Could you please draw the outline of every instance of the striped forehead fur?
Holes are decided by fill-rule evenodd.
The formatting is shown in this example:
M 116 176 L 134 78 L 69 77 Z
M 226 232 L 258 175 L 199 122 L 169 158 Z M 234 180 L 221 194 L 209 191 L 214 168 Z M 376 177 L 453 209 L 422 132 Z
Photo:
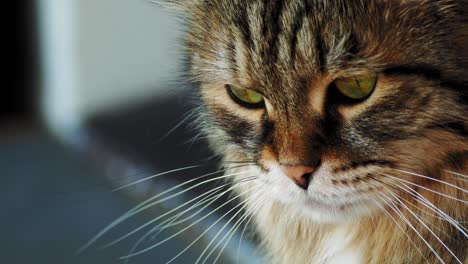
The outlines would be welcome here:
M 459 23 L 461 17 L 459 10 L 453 1 L 386 1 L 255 1 L 201 1 L 179 3 L 191 7 L 190 16 L 191 26 L 188 44 L 189 52 L 195 53 L 199 59 L 195 65 L 194 76 L 198 79 L 203 79 L 204 71 L 213 70 L 212 64 L 221 60 L 231 67 L 223 69 L 225 74 L 231 74 L 242 68 L 251 78 L 264 79 L 259 77 L 276 72 L 295 70 L 298 78 L 307 76 L 324 67 L 329 71 L 341 66 L 347 67 L 367 65 L 375 68 L 398 61 L 405 60 L 407 64 L 438 65 L 453 69 L 453 65 L 444 65 L 442 58 L 454 57 L 456 53 L 451 50 L 440 52 L 434 52 L 434 47 L 443 48 L 452 45 L 450 36 L 454 36 L 452 23 Z M 225 79 L 220 70 L 214 78 Z M 250 69 L 245 65 L 238 65 L 248 59 Z M 228 55 L 219 59 L 218 54 Z M 260 67 L 263 72 L 255 72 Z M 237 73 L 236 78 L 244 74 Z M 439 29 L 434 33 L 433 28 Z

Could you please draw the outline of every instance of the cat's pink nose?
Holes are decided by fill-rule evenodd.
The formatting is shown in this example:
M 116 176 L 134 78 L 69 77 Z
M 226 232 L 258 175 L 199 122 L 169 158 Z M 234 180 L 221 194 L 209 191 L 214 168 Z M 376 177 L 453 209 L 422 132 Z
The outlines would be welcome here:
M 309 182 L 309 180 L 315 170 L 315 168 L 307 166 L 297 165 L 281 165 L 281 169 L 283 173 L 287 176 L 295 183 L 300 187 L 304 189 L 307 189 Z

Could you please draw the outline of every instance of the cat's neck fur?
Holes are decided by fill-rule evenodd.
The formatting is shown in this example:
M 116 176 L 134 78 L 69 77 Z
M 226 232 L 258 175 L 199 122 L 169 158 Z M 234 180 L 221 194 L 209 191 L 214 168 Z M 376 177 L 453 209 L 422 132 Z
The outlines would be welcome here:
M 292 209 L 287 206 L 274 201 L 268 201 L 255 216 L 258 231 L 263 239 L 264 246 L 271 255 L 271 259 L 278 263 L 345 263 L 339 260 L 346 255 L 348 263 L 361 263 L 363 245 L 359 245 L 353 242 L 357 236 L 356 223 L 351 224 L 324 224 L 316 223 Z

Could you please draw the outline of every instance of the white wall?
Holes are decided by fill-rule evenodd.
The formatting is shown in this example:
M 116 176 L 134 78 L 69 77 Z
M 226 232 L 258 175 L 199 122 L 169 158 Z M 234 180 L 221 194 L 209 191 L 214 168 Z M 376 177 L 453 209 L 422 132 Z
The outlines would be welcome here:
M 43 77 L 41 102 L 43 114 L 50 127 L 57 132 L 72 130 L 79 126 L 89 115 L 137 103 L 152 97 L 167 95 L 166 84 L 177 77 L 178 69 L 178 62 L 181 57 L 181 41 L 183 32 L 178 19 L 172 14 L 147 0 L 38 0 Z

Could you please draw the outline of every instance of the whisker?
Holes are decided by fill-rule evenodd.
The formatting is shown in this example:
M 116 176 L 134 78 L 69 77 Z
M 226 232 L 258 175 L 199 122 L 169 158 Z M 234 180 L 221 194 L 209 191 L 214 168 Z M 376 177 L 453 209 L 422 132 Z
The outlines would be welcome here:
M 183 215 L 183 213 L 179 214 L 174 218 L 171 218 L 168 224 L 166 221 L 156 226 L 151 229 L 137 241 L 136 241 L 134 245 L 130 250 L 128 255 L 132 254 L 145 239 L 149 236 L 155 232 L 156 232 L 151 239 L 151 240 L 155 239 L 157 235 L 158 235 L 176 221 L 179 217 Z M 212 204 L 224 195 L 226 194 L 233 189 L 242 184 L 246 182 L 247 182 L 251 181 L 247 179 L 243 179 L 235 183 L 228 189 L 224 191 L 220 194 L 215 194 L 215 198 L 210 198 L 211 201 L 196 212 L 194 213 L 190 216 L 185 219 L 189 220 L 194 217 L 204 210 L 210 205 Z M 129 258 L 124 262 L 128 262 L 130 258 Z M 164 225 L 162 228 L 160 226 Z M 253 178 L 255 177 L 250 177 Z M 228 185 L 230 184 L 225 184 Z
M 448 170 L 445 170 L 450 173 L 461 177 L 464 178 L 468 179 L 468 175 L 466 175 L 459 173 Z
M 251 196 L 234 208 L 233 208 L 218 219 L 218 220 L 208 227 L 208 229 L 198 237 L 188 246 L 182 251 L 177 254 L 177 255 L 167 262 L 165 263 L 167 264 L 171 263 L 183 253 L 187 250 L 195 243 L 207 232 L 212 228 L 221 220 L 228 215 L 238 207 L 242 205 L 242 207 L 228 220 L 230 221 L 244 209 L 248 204 L 255 196 Z M 251 188 L 249 191 L 253 190 L 255 188 Z M 198 258 L 196 263 L 198 263 L 198 262 L 200 258 Z M 205 251 L 203 251 L 201 256 L 202 256 Z M 221 229 L 224 229 L 226 225 L 225 223 L 225 226 Z M 215 238 L 211 240 L 214 241 Z M 209 247 L 205 248 L 206 249 Z
M 152 179 L 165 175 L 176 172 L 197 168 L 204 166 L 205 165 L 192 165 L 194 166 L 189 166 L 181 168 L 179 168 L 167 171 L 150 176 L 136 181 L 114 189 L 111 191 L 115 192 L 129 187 L 150 179 Z
M 415 204 L 399 195 L 397 195 L 400 199 L 404 201 L 411 206 L 416 209 L 420 212 L 423 213 L 428 216 L 439 219 L 440 220 L 447 221 L 447 219 L 435 214 L 430 213 L 422 209 Z M 443 230 L 436 225 L 429 222 L 430 223 L 426 223 L 426 224 L 430 225 L 435 229 L 447 236 L 449 238 L 453 239 L 452 237 Z
M 241 208 L 240 208 L 238 212 L 231 217 L 217 233 L 207 246 L 205 248 L 196 261 L 195 264 L 198 264 L 204 255 L 213 243 L 214 243 L 216 239 L 228 225 L 238 214 L 242 212 L 243 209 L 247 206 L 248 206 L 248 203 L 247 203 Z M 221 240 L 209 253 L 203 260 L 202 263 L 205 263 L 209 257 L 220 244 L 226 237 L 225 235 Z M 254 194 L 251 198 L 253 199 L 257 194 Z
M 248 226 L 252 220 L 255 215 L 255 214 L 252 213 L 246 223 L 242 231 L 239 241 L 238 249 L 237 250 L 237 254 L 236 263 L 240 262 L 239 261 L 240 250 L 244 235 L 245 232 Z
M 400 216 L 401 219 L 407 224 L 428 247 L 431 251 L 438 259 L 440 262 L 445 264 L 445 263 L 438 253 L 434 250 L 434 249 L 424 238 L 418 231 L 411 223 L 403 214 L 398 208 L 395 204 L 389 197 L 384 194 L 387 198 L 389 202 L 388 204 L 391 209 Z
M 189 111 L 181 121 L 174 126 L 174 127 L 161 137 L 159 141 L 163 141 L 165 139 L 181 126 L 197 112 L 197 109 L 193 109 Z
M 154 202 L 153 201 L 175 189 L 179 188 L 190 183 L 205 177 L 224 171 L 225 170 L 220 170 L 215 172 L 206 174 L 191 180 L 185 182 L 171 188 L 150 198 L 134 207 L 112 222 L 106 227 L 99 232 L 77 251 L 77 254 L 79 254 L 88 248 L 104 235 L 116 226 L 131 217 L 153 206 L 161 203 L 200 186 L 209 182 L 215 181 L 220 179 L 234 176 L 239 175 L 246 172 L 241 172 L 235 173 L 213 178 L 202 182 L 195 185 L 185 190 L 181 191 L 177 193 L 161 199 Z
M 225 194 L 231 191 L 246 181 L 248 181 L 256 179 L 256 177 L 249 177 L 251 178 L 243 179 L 234 183 L 229 183 L 224 185 L 232 185 L 231 187 L 224 191 L 220 194 L 219 195 L 215 194 L 210 198 L 206 201 L 199 205 L 201 205 L 208 202 L 210 202 L 204 206 L 200 209 L 188 217 L 178 221 L 175 221 L 178 219 L 189 210 L 188 209 L 183 212 L 180 213 L 169 221 L 165 221 L 163 222 L 159 225 L 153 228 L 151 232 L 159 228 L 163 225 L 165 225 L 150 239 L 155 239 L 156 237 L 159 233 L 167 228 L 178 225 L 187 221 L 191 219 L 196 216 L 219 198 Z M 215 196 L 217 197 L 212 197 Z
M 148 203 L 176 189 L 180 188 L 193 182 L 195 182 L 201 179 L 206 178 L 213 175 L 226 171 L 226 169 L 222 169 L 217 171 L 209 173 L 203 175 L 187 181 L 181 183 L 167 190 L 162 192 L 155 196 L 143 202 L 136 206 L 136 208 L 142 207 L 143 206 Z M 201 185 L 202 184 L 208 183 L 215 180 L 221 179 L 225 177 L 229 177 L 234 176 L 245 173 L 246 171 L 242 172 L 240 172 L 229 174 L 214 178 L 208 180 L 203 182 L 200 184 L 195 185 L 192 187 L 197 187 Z M 177 193 L 174 197 L 185 192 L 190 190 L 194 188 L 189 188 L 182 192 Z M 236 168 L 241 168 L 244 166 L 239 166 Z
M 237 227 L 235 227 L 235 229 L 231 231 L 231 234 L 224 244 L 221 250 L 218 254 L 213 263 L 216 264 L 220 257 L 222 253 L 237 230 L 240 226 L 245 220 L 248 216 L 249 214 L 254 213 L 252 212 L 258 208 L 254 208 L 251 212 L 246 212 L 242 218 L 238 220 L 238 223 L 236 223 Z M 256 207 L 262 205 L 262 202 L 265 201 L 267 197 L 265 194 L 263 198 L 258 199 L 262 201 L 261 203 L 260 201 L 257 205 L 253 205 Z M 224 241 L 224 238 L 223 239 Z
M 407 192 L 417 199 L 421 204 L 443 217 L 446 221 L 450 223 L 466 237 L 468 237 L 467 231 L 468 231 L 466 228 L 457 221 L 437 207 L 433 204 L 426 198 L 424 196 L 413 190 L 408 186 L 403 184 L 405 186 L 400 186 L 401 189 Z
M 457 260 L 459 264 L 463 264 L 458 258 L 446 244 L 429 228 L 423 220 L 419 217 L 408 207 L 394 194 L 392 194 L 394 198 L 398 201 L 399 201 L 399 204 L 403 206 L 416 220 L 424 226 L 443 247 L 448 250 L 449 253 Z
M 454 188 L 468 194 L 468 191 L 455 185 L 442 180 L 436 179 L 432 177 L 427 176 L 416 173 L 406 171 L 398 169 L 394 169 L 394 170 L 410 175 L 422 178 L 427 179 L 438 182 L 443 184 Z
M 185 206 L 194 202 L 197 200 L 201 199 L 202 200 L 194 205 L 201 205 L 198 203 L 205 201 L 210 201 L 210 199 L 209 198 L 216 195 L 218 190 L 227 186 L 231 184 L 229 183 L 224 185 L 223 185 L 216 188 L 208 191 L 192 199 L 161 215 L 142 225 L 134 230 L 103 246 L 103 248 L 106 248 L 112 246 L 136 233 L 141 230 L 150 225 L 158 221 L 168 215 L 169 215 L 174 212 Z M 194 209 L 192 204 L 192 206 L 187 209 L 181 213 L 187 212 L 185 211 L 189 210 Z M 206 196 L 208 197 L 203 197 Z
M 225 164 L 254 164 L 257 162 L 254 160 L 249 160 L 235 161 L 225 160 L 220 163 Z
M 455 227 L 466 236 L 466 233 L 467 229 L 457 221 L 451 217 L 434 205 L 422 195 L 417 192 L 404 183 L 399 184 L 395 183 L 391 184 L 381 181 L 373 177 L 371 177 L 371 178 L 384 184 L 399 191 L 402 190 L 408 193 L 423 205 L 432 211 L 439 215 L 446 221 L 453 225 Z
M 135 253 L 130 254 L 126 256 L 121 257 L 120 259 L 126 259 L 134 257 L 144 253 L 163 244 L 187 230 L 191 227 L 197 224 L 223 207 L 246 193 L 252 190 L 253 188 L 250 189 L 232 198 L 201 218 L 187 227 L 181 230 L 167 238 L 153 245 Z M 203 236 L 209 229 L 204 232 L 193 242 L 185 249 L 180 252 L 176 257 L 178 257 Z M 244 203 L 239 203 L 241 204 L 237 205 L 226 213 L 223 217 L 227 214 L 231 212 L 235 209 L 243 204 Z M 214 223 L 211 227 L 213 226 L 222 219 L 222 216 L 219 220 Z
M 404 180 L 404 179 L 399 178 L 383 173 L 379 173 L 385 176 L 389 177 L 398 181 L 407 183 L 408 184 L 415 186 L 430 192 L 440 195 L 449 199 L 455 200 L 465 204 L 468 204 L 468 201 L 465 201 L 449 195 L 439 192 L 412 182 Z
M 426 261 L 428 264 L 429 262 L 422 252 L 420 248 L 414 243 L 412 239 L 402 226 L 396 220 L 388 211 L 386 208 L 376 201 L 374 201 L 378 207 L 380 207 L 382 210 L 387 216 L 389 218 L 393 221 L 394 225 L 396 225 L 402 232 L 407 238 L 408 240 L 415 248 Z M 377 194 L 377 197 L 387 206 L 391 206 L 380 196 L 382 195 Z

